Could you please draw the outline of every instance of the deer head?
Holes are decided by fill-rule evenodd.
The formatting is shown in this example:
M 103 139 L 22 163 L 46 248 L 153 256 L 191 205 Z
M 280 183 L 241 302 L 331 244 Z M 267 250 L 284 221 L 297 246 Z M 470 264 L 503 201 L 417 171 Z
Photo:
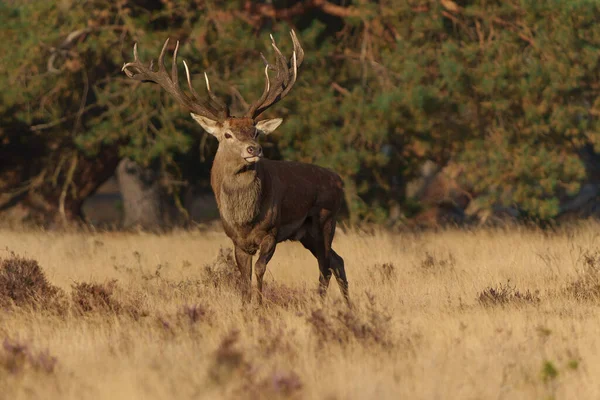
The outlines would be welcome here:
M 232 168 L 238 170 L 259 161 L 263 155 L 262 149 L 257 140 L 259 135 L 272 133 L 282 122 L 282 118 L 268 119 L 257 121 L 258 117 L 271 106 L 286 97 L 296 81 L 298 68 L 304 59 L 304 52 L 293 29 L 290 33 L 294 48 L 292 56 L 289 61 L 282 54 L 271 34 L 271 40 L 277 60 L 274 65 L 270 64 L 261 53 L 261 57 L 265 65 L 265 87 L 259 99 L 252 103 L 242 117 L 231 117 L 229 107 L 211 91 L 207 73 L 205 76 L 208 98 L 203 100 L 194 89 L 187 62 L 183 61 L 191 97 L 182 90 L 179 85 L 177 66 L 177 53 L 179 46 L 178 41 L 174 51 L 170 76 L 164 64 L 164 58 L 169 42 L 169 38 L 165 42 L 158 59 L 158 66 L 155 72 L 153 60 L 147 68 L 140 62 L 137 52 L 137 44 L 134 45 L 134 61 L 124 64 L 122 69 L 128 77 L 144 82 L 157 83 L 178 102 L 189 110 L 194 120 L 200 124 L 205 131 L 217 138 L 219 142 L 219 153 L 227 159 L 227 163 Z M 269 71 L 274 71 L 276 75 L 272 82 L 269 77 Z

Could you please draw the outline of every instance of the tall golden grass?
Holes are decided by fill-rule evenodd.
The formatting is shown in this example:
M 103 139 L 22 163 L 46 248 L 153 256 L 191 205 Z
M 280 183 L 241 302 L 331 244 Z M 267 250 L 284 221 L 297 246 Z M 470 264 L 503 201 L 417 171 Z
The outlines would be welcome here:
M 324 303 L 316 295 L 318 268 L 312 256 L 297 243 L 281 243 L 268 267 L 264 307 L 242 307 L 225 249 L 231 244 L 222 232 L 178 232 L 165 235 L 117 233 L 69 233 L 0 231 L 0 257 L 3 267 L 35 259 L 51 286 L 61 289 L 52 303 L 31 294 L 30 301 L 12 300 L 7 288 L 16 277 L 0 274 L 0 305 L 0 399 L 172 399 L 202 398 L 395 399 L 600 398 L 600 254 L 599 225 L 591 223 L 556 233 L 521 229 L 507 230 L 449 231 L 415 234 L 339 232 L 333 246 L 345 259 L 354 308 L 346 309 L 333 279 Z

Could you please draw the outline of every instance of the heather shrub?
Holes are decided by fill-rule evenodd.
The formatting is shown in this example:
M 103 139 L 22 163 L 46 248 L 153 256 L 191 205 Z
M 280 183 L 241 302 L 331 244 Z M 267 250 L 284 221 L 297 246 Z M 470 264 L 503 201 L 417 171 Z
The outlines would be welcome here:
M 14 375 L 19 374 L 27 370 L 31 370 L 48 374 L 53 373 L 58 360 L 47 351 L 33 351 L 28 344 L 15 340 L 5 338 L 0 351 L 0 370 Z
M 580 301 L 595 301 L 600 300 L 600 251 L 591 251 L 587 250 L 582 252 L 577 262 L 583 267 L 578 272 L 576 279 L 566 285 L 564 292 L 567 296 Z
M 262 353 L 260 361 L 249 357 L 239 344 L 239 331 L 230 331 L 222 340 L 219 346 L 213 355 L 213 359 L 208 372 L 209 379 L 214 385 L 223 386 L 233 383 L 235 387 L 234 391 L 237 397 L 251 399 L 288 399 L 300 398 L 303 385 L 299 376 L 293 371 L 285 369 L 276 368 L 265 371 L 261 367 L 262 361 L 268 360 L 274 353 Z M 277 342 L 279 347 L 282 342 Z
M 479 304 L 485 307 L 516 305 L 538 304 L 540 302 L 539 291 L 532 292 L 529 290 L 521 291 L 511 284 L 509 279 L 505 285 L 501 283 L 496 286 L 490 286 L 486 288 L 477 295 L 477 300 Z
M 57 311 L 61 309 L 61 302 L 64 294 L 61 289 L 49 283 L 43 270 L 36 260 L 26 258 L 18 256 L 13 253 L 8 258 L 0 259 L 0 307 L 7 307 L 13 305 L 19 307 L 32 307 L 36 309 L 41 309 Z
M 332 343 L 346 345 L 353 341 L 380 346 L 386 348 L 390 348 L 394 346 L 391 329 L 391 318 L 387 311 L 378 306 L 372 294 L 366 293 L 367 303 L 365 310 L 358 311 L 339 303 L 333 309 L 323 308 L 313 310 L 307 320 L 311 327 L 320 347 L 324 347 Z
M 234 258 L 233 252 L 231 248 L 223 248 L 221 247 L 215 259 L 204 267 L 204 274 L 203 281 L 204 285 L 218 289 L 229 289 L 238 290 L 240 287 L 241 277 Z
M 148 315 L 148 313 L 144 308 L 139 297 L 135 297 L 136 294 L 129 294 L 122 300 L 117 298 L 116 293 L 118 289 L 117 280 L 111 280 L 103 283 L 94 283 L 82 282 L 73 284 L 72 287 L 71 297 L 74 309 L 78 314 L 92 314 L 90 313 L 105 314 L 126 315 L 136 319 Z

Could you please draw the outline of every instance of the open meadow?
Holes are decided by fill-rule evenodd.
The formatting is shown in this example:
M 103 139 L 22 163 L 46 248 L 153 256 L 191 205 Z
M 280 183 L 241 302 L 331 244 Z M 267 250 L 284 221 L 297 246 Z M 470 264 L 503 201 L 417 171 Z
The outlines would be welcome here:
M 325 302 L 316 295 L 318 272 L 316 260 L 298 243 L 280 244 L 267 270 L 264 306 L 243 307 L 236 286 L 236 269 L 231 265 L 230 240 L 220 231 L 177 232 L 164 235 L 125 233 L 0 232 L 0 399 L 215 399 L 260 398 L 335 399 L 483 399 L 600 398 L 600 224 L 590 223 L 553 233 L 519 228 L 508 230 L 447 231 L 409 234 L 338 232 L 333 246 L 345 260 L 354 308 L 346 308 L 333 278 Z

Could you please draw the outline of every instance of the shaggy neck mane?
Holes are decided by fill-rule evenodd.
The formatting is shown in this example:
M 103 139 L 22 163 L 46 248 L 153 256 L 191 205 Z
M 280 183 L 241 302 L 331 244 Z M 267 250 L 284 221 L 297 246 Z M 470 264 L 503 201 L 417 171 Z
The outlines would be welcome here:
M 211 172 L 213 189 L 217 197 L 219 209 L 222 219 L 233 225 L 245 225 L 251 223 L 260 211 L 261 190 L 262 188 L 261 181 L 258 176 L 256 164 L 236 170 L 228 170 L 224 167 L 226 163 L 220 164 L 215 158 L 215 163 Z M 221 164 L 224 168 L 218 168 Z

